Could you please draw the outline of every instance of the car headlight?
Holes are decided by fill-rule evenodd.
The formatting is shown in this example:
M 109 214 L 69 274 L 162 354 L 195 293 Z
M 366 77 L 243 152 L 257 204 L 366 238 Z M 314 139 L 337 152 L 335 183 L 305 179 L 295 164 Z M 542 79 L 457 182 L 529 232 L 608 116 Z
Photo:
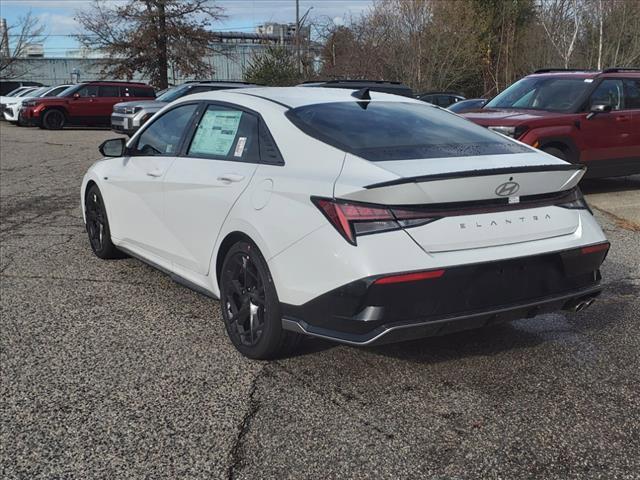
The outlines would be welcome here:
M 524 126 L 489 126 L 488 128 L 491 130 L 516 139 L 523 135 L 528 128 Z
M 34 107 L 38 105 L 37 101 L 26 101 L 22 103 L 22 106 L 27 107 Z
M 125 114 L 134 114 L 142 110 L 142 107 L 125 107 L 123 111 L 124 111 Z

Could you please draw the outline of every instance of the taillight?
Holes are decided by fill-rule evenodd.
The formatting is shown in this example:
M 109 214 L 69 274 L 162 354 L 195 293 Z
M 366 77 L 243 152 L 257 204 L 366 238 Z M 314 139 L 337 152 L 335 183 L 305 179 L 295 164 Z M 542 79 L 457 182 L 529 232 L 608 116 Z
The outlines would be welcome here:
M 581 254 L 585 255 L 599 252 L 603 251 L 607 251 L 610 247 L 610 243 L 608 242 L 603 242 L 603 243 L 592 245 L 586 247 L 582 247 L 581 250 Z
M 406 209 L 354 203 L 327 198 L 311 197 L 312 201 L 321 211 L 344 238 L 355 246 L 357 236 L 383 232 L 427 224 L 437 219 L 437 217 L 428 216 L 423 212 Z
M 556 205 L 556 206 L 569 209 L 585 209 L 592 213 L 592 212 L 586 201 L 583 196 L 579 188 L 575 188 L 570 194 L 569 198 L 563 199 L 562 203 Z

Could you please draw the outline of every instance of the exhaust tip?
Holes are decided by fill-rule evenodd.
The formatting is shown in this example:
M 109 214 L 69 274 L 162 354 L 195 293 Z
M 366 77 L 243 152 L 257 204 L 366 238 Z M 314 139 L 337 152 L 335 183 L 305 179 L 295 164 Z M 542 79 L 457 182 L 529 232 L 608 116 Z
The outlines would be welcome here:
M 574 303 L 569 304 L 565 309 L 573 312 L 580 312 L 586 309 L 592 305 L 595 301 L 596 299 L 597 298 L 593 297 L 585 300 L 581 300 Z

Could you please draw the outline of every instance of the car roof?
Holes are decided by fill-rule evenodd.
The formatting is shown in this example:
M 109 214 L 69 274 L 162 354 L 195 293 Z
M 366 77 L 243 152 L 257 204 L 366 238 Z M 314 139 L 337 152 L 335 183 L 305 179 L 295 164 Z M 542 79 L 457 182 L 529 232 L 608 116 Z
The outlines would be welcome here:
M 297 86 L 295 87 L 265 87 L 230 90 L 229 93 L 239 94 L 261 98 L 288 108 L 294 108 L 316 104 L 353 101 L 358 101 L 352 95 L 353 91 L 341 88 L 312 88 Z M 408 97 L 386 93 L 370 90 L 371 101 L 405 102 L 423 104 L 421 101 Z M 198 95 L 212 95 L 209 92 Z
M 636 77 L 640 76 L 640 69 L 630 68 L 609 68 L 611 69 L 599 70 L 575 69 L 543 69 L 537 70 L 528 76 L 543 77 L 568 78 L 579 78 L 577 79 L 612 77 L 610 76 L 621 77 Z
M 457 92 L 449 91 L 427 91 L 429 92 L 424 92 L 419 94 L 418 96 L 435 95 L 446 95 L 460 97 L 464 97 L 461 93 Z
M 257 87 L 261 85 L 242 82 L 235 82 L 231 81 L 227 82 L 219 81 L 203 81 L 201 82 L 189 82 L 181 85 L 187 85 L 191 87 L 198 86 L 207 86 L 215 88 L 244 88 Z
M 328 81 L 310 81 L 297 85 L 300 87 L 331 88 L 350 89 L 356 90 L 359 89 L 368 88 L 372 91 L 377 91 L 413 97 L 413 90 L 408 86 L 399 82 L 367 80 L 330 80 Z
M 120 85 L 125 86 L 134 86 L 152 88 L 154 88 L 147 84 L 142 82 L 126 81 L 87 81 L 85 82 L 81 82 L 80 85 L 104 85 L 111 86 L 116 85 L 116 86 Z
M 203 92 L 185 96 L 170 103 L 169 105 L 201 100 L 208 101 L 222 101 L 237 104 L 244 107 L 263 111 L 271 109 L 279 111 L 294 108 L 325 103 L 354 102 L 358 100 L 351 95 L 353 91 L 344 89 L 293 87 L 261 87 L 255 88 L 218 90 Z M 439 108 L 413 98 L 374 91 L 370 91 L 371 101 L 376 101 L 413 103 L 432 108 Z

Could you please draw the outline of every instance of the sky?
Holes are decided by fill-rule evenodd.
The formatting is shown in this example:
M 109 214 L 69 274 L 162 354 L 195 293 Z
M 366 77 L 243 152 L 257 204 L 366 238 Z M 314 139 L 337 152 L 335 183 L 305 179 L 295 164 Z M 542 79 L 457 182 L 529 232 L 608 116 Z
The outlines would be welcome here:
M 0 0 L 0 16 L 6 19 L 9 27 L 30 11 L 41 20 L 48 36 L 45 45 L 45 55 L 49 57 L 65 55 L 66 50 L 77 48 L 78 44 L 71 35 L 82 32 L 74 19 L 75 12 L 90 6 L 93 0 Z M 225 19 L 215 26 L 215 30 L 253 32 L 256 25 L 269 21 L 286 23 L 295 21 L 295 0 L 215 0 L 215 4 L 224 8 Z M 338 25 L 350 16 L 357 16 L 367 10 L 374 0 L 300 0 L 300 13 L 301 17 L 312 6 L 309 17 L 329 17 Z M 125 0 L 105 0 L 110 2 L 127 1 Z

